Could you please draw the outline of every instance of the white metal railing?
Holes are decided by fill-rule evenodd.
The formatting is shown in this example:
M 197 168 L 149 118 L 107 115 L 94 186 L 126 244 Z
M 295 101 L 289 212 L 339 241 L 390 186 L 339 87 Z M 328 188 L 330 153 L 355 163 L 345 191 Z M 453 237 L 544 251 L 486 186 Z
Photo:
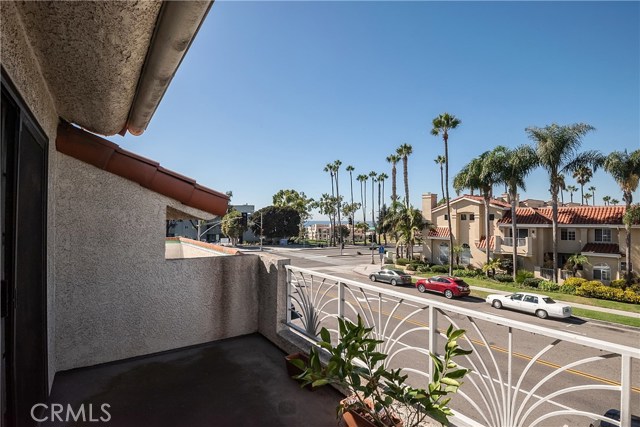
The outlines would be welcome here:
M 515 240 L 511 237 L 503 237 L 502 240 L 502 244 L 505 246 L 513 246 Z M 517 238 L 517 243 L 518 247 L 522 248 L 526 246 L 527 244 L 526 238 Z
M 298 267 L 287 266 L 287 307 L 293 307 L 287 313 L 286 325 L 313 340 L 322 325 L 331 331 L 334 340 L 337 336 L 337 317 L 353 319 L 359 314 L 372 330 L 375 338 L 383 341 L 377 349 L 389 355 L 384 364 L 393 368 L 402 367 L 413 385 L 426 387 L 433 368 L 428 352 L 438 353 L 445 341 L 443 332 L 450 325 L 468 331 L 458 344 L 474 352 L 456 362 L 472 370 L 451 402 L 456 415 L 472 425 L 504 427 L 553 425 L 588 425 L 591 420 L 603 420 L 617 426 L 630 426 L 632 393 L 640 393 L 640 387 L 632 387 L 632 364 L 637 364 L 640 357 L 637 349 L 537 325 L 460 307 L 439 301 L 403 293 Z M 620 408 L 621 422 L 602 416 L 608 408 Z M 592 403 L 580 393 L 597 393 Z M 607 371 L 611 378 L 600 378 Z

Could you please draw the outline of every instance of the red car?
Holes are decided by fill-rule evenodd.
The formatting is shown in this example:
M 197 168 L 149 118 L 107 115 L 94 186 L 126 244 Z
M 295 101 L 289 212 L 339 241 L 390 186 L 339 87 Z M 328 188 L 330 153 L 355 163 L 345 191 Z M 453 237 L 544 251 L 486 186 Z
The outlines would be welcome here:
M 454 297 L 468 296 L 470 293 L 469 285 L 460 278 L 447 276 L 434 276 L 427 279 L 418 279 L 415 285 L 419 292 L 423 293 L 427 291 L 437 292 L 443 294 L 448 300 Z

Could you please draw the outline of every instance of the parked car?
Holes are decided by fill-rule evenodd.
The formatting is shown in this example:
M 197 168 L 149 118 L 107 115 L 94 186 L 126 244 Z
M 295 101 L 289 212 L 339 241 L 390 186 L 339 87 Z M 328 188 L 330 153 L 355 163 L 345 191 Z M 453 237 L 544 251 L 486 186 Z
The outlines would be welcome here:
M 606 417 L 618 421 L 620 420 L 620 411 L 617 409 L 610 409 L 603 415 Z M 615 425 L 607 421 L 595 420 L 590 425 L 590 427 L 615 427 Z M 631 427 L 640 427 L 640 417 L 635 415 L 631 415 Z
M 571 317 L 572 313 L 572 309 L 569 305 L 558 303 L 548 296 L 539 294 L 524 292 L 519 292 L 509 295 L 490 294 L 486 298 L 486 302 L 498 309 L 503 307 L 531 313 L 536 315 L 540 318 L 555 317 L 562 318 Z
M 460 278 L 447 276 L 434 276 L 426 279 L 419 279 L 415 285 L 419 292 L 423 293 L 427 291 L 435 292 L 443 294 L 448 299 L 455 297 L 469 296 L 470 292 L 469 285 Z
M 412 284 L 411 276 L 399 270 L 384 269 L 379 271 L 372 273 L 369 277 L 371 281 L 375 282 L 377 281 L 389 283 L 394 286 L 401 284 Z

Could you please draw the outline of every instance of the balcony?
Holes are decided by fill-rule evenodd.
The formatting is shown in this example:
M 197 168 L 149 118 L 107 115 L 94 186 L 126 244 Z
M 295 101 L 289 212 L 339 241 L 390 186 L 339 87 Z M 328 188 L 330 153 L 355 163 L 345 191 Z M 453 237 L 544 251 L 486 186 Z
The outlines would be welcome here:
M 504 237 L 496 236 L 495 242 L 495 253 L 508 254 L 513 253 L 514 239 L 511 237 Z M 526 238 L 516 238 L 517 248 L 517 254 L 521 256 L 533 256 L 532 247 L 532 242 L 530 238 L 526 237 Z
M 410 385 L 426 388 L 434 368 L 428 353 L 441 351 L 445 341 L 443 332 L 450 326 L 465 329 L 468 333 L 457 342 L 463 348 L 473 350 L 472 354 L 455 360 L 459 365 L 472 370 L 449 404 L 455 412 L 454 425 L 501 426 L 589 425 L 594 419 L 605 420 L 602 414 L 611 408 L 618 408 L 622 415 L 622 426 L 630 425 L 632 400 L 640 390 L 639 356 L 637 349 L 566 332 L 552 326 L 544 327 L 532 322 L 510 320 L 504 317 L 462 308 L 438 300 L 404 293 L 287 265 L 287 307 L 293 304 L 295 311 L 288 314 L 286 323 L 290 329 L 308 337 L 311 341 L 321 325 L 328 328 L 334 341 L 337 336 L 337 316 L 354 320 L 359 314 L 373 330 L 373 337 L 381 341 L 377 350 L 389 355 L 381 364 L 389 368 L 403 368 Z M 619 425 L 614 421 L 606 419 L 614 425 Z

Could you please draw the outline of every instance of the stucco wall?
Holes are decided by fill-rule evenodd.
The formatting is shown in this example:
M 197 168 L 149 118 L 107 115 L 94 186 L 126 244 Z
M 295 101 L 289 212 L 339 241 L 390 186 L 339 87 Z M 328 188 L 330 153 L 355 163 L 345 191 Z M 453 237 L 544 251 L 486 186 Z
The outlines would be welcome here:
M 207 217 L 206 213 L 189 208 L 174 200 L 150 191 L 137 184 L 64 155 L 60 154 L 57 181 L 56 227 L 59 236 L 56 243 L 56 360 L 58 371 L 146 354 L 258 331 L 258 276 L 260 257 L 253 255 L 246 255 L 170 260 L 165 259 L 165 230 L 166 207 L 170 206 L 195 216 Z
M 57 160 L 55 148 L 55 140 L 58 118 L 55 102 L 40 71 L 40 66 L 34 54 L 24 30 L 21 19 L 17 11 L 15 3 L 0 1 L 0 44 L 2 48 L 1 60 L 2 66 L 26 104 L 45 133 L 49 141 L 48 185 L 47 258 L 47 305 L 48 351 L 49 355 L 48 362 L 49 388 L 51 387 L 56 370 L 54 354 L 55 336 L 54 302 L 55 284 L 55 244 L 56 236 L 54 228 L 55 208 L 55 172 Z

